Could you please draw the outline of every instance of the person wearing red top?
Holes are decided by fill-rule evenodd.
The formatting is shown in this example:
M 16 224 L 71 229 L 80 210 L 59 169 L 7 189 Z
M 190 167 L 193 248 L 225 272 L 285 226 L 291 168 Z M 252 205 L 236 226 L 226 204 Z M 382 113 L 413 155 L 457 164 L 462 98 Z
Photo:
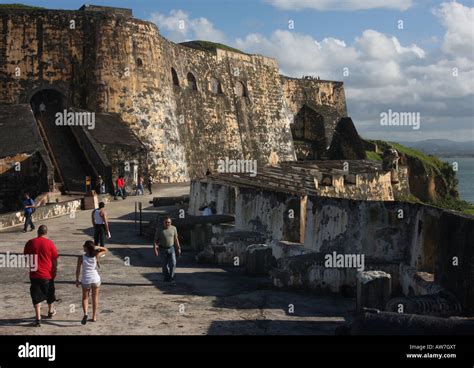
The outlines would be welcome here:
M 33 267 L 30 268 L 30 293 L 35 310 L 36 326 L 41 326 L 41 302 L 46 300 L 48 304 L 48 318 L 50 319 L 57 313 L 53 303 L 56 301 L 54 280 L 56 276 L 58 254 L 55 244 L 50 240 L 45 237 L 48 232 L 47 226 L 41 225 L 38 229 L 38 237 L 30 240 L 26 244 L 24 250 L 24 255 L 33 255 L 35 260 Z
M 117 200 L 117 196 L 121 196 L 123 200 L 124 199 L 126 198 L 125 187 L 125 182 L 123 176 L 121 175 L 116 181 L 116 185 L 117 189 L 115 193 L 114 199 Z

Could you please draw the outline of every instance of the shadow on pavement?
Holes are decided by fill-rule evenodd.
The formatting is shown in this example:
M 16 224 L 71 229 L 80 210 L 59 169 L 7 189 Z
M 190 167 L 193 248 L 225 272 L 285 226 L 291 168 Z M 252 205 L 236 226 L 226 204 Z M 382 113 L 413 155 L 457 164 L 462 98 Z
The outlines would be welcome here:
M 208 330 L 208 335 L 334 335 L 334 331 L 337 327 L 345 325 L 345 321 L 299 321 L 277 320 L 251 320 L 247 321 L 216 321 L 212 322 Z

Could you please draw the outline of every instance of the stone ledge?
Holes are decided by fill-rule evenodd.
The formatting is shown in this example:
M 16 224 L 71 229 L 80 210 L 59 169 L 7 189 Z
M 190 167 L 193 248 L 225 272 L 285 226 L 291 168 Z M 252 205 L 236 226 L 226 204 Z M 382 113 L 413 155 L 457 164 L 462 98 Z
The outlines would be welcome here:
M 33 221 L 36 222 L 47 219 L 63 216 L 81 210 L 83 198 L 80 198 L 58 203 L 50 204 L 36 208 L 35 212 L 33 215 Z M 0 215 L 0 230 L 22 225 L 24 224 L 25 219 L 23 211 L 17 211 Z

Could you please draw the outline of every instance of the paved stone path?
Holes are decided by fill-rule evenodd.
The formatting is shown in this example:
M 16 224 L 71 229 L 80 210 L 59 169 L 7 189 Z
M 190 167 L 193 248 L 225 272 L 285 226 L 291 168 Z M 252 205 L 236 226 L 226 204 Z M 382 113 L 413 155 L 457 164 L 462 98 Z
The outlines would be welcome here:
M 334 297 L 323 297 L 312 294 L 280 291 L 272 288 L 268 278 L 246 276 L 240 268 L 226 268 L 196 264 L 192 252 L 187 252 L 179 259 L 176 286 L 167 285 L 162 280 L 158 259 L 153 256 L 151 242 L 137 234 L 134 228 L 134 202 L 138 197 L 129 197 L 125 200 L 114 201 L 106 205 L 111 221 L 112 238 L 108 246 L 110 253 L 102 259 L 100 311 L 97 322 L 82 326 L 81 290 L 74 285 L 77 256 L 82 254 L 82 243 L 91 237 L 90 211 L 79 211 L 74 218 L 66 216 L 40 222 L 49 226 L 49 238 L 55 242 L 60 255 L 57 283 L 57 297 L 63 301 L 57 305 L 58 313 L 52 321 L 44 320 L 41 328 L 32 327 L 34 313 L 30 300 L 28 274 L 25 269 L 11 268 L 0 268 L 0 335 L 53 334 L 156 334 L 194 334 L 333 334 L 336 327 L 342 324 L 356 304 L 353 299 Z M 25 242 L 33 237 L 33 233 L 22 234 L 20 227 L 0 232 L 0 252 L 22 252 Z M 159 189 L 160 195 L 166 196 L 186 194 L 190 188 L 185 185 L 162 185 Z M 156 216 L 157 211 L 148 204 L 151 196 L 139 197 L 143 204 L 147 221 Z M 294 313 L 288 312 L 293 304 Z M 43 314 L 48 313 L 44 305 Z

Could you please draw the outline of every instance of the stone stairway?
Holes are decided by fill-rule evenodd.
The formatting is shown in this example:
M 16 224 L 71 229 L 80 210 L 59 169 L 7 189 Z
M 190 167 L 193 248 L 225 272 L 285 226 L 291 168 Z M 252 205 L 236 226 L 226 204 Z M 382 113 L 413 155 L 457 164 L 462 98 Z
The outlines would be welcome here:
M 55 175 L 60 187 L 65 191 L 70 192 L 85 192 L 85 177 L 94 173 L 88 164 L 86 159 L 73 134 L 70 127 L 66 126 L 56 126 L 55 121 L 54 112 L 45 112 L 36 116 L 39 125 L 46 137 L 42 136 L 55 167 Z

